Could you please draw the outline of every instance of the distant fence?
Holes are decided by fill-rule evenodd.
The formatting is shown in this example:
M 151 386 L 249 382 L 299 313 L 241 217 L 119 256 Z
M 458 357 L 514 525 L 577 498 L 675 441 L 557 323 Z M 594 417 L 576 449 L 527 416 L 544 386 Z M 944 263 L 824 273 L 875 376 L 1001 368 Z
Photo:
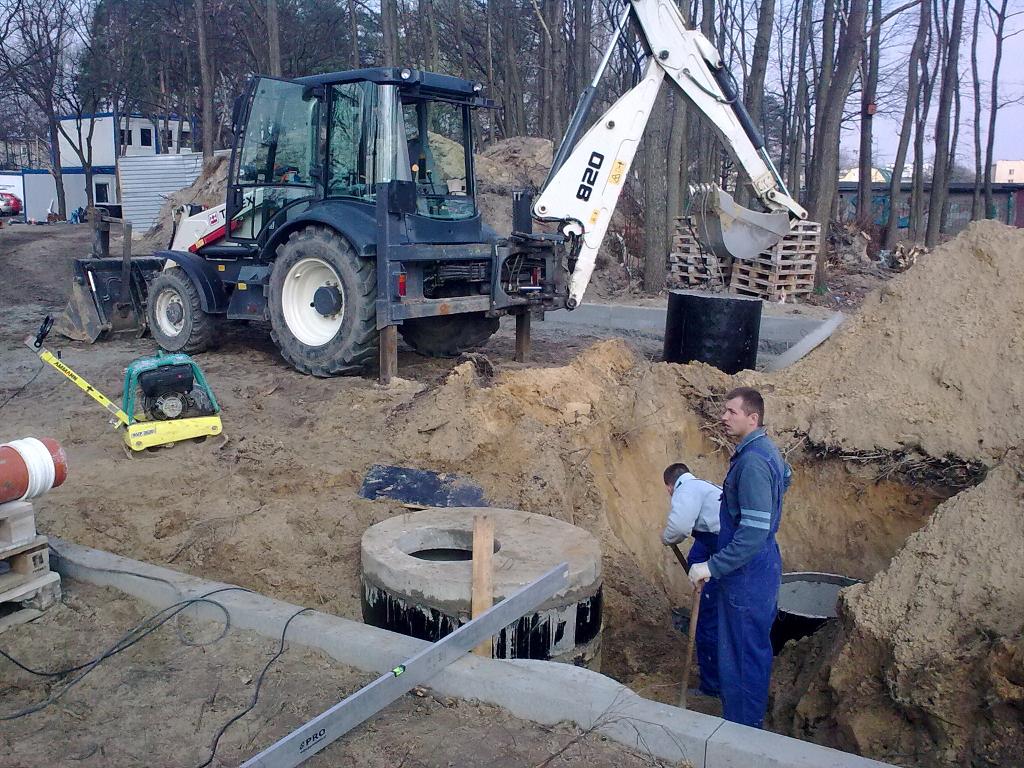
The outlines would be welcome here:
M 1012 184 L 994 184 L 993 189 L 993 205 L 988 217 L 1012 226 L 1024 227 L 1024 185 Z M 953 235 L 967 226 L 971 219 L 973 200 L 973 185 L 956 183 L 949 186 L 949 210 L 945 232 Z M 859 218 L 857 208 L 857 184 L 850 182 L 840 182 L 839 187 L 839 219 L 845 221 L 853 221 Z M 891 206 L 888 185 L 872 184 L 872 202 L 871 221 L 878 226 L 884 225 L 888 219 Z M 898 228 L 904 230 L 909 229 L 910 215 L 910 184 L 904 184 L 899 205 L 896 211 Z M 922 226 L 927 222 L 927 196 L 930 189 L 925 186 L 925 214 Z

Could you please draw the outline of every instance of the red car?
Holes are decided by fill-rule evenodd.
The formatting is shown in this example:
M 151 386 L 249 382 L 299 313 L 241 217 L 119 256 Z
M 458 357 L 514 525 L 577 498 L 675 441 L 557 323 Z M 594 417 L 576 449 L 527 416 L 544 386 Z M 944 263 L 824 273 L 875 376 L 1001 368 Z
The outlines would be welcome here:
M 21 213 L 22 209 L 22 203 L 20 199 L 12 193 L 6 192 L 0 192 L 0 215 L 17 215 Z

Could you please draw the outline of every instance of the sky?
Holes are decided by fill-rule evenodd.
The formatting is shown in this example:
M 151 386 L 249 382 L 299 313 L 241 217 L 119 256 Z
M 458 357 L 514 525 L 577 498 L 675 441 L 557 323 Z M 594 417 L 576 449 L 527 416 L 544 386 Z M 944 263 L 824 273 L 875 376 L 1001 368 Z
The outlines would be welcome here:
M 1008 20 L 1007 31 L 1020 33 L 1004 42 L 999 78 L 1000 102 L 1024 95 L 1024 0 L 1009 0 L 1008 13 L 1020 12 L 1019 16 Z M 973 128 L 973 90 L 971 68 L 971 28 L 973 24 L 973 10 L 964 20 L 964 37 L 961 43 L 961 116 L 957 155 L 959 164 L 972 168 L 974 163 Z M 889 95 L 889 103 L 878 102 L 880 113 L 889 112 L 894 114 L 877 114 L 873 122 L 875 166 L 891 164 L 895 156 L 904 104 L 902 91 Z M 1021 135 L 1024 122 L 1024 104 L 1009 104 L 999 109 L 994 148 L 994 160 L 1024 160 L 1024 142 Z M 988 92 L 995 52 L 995 36 L 983 22 L 979 45 L 979 72 L 984 93 Z M 892 65 L 903 67 L 902 83 L 906 82 L 905 68 L 910 44 L 883 44 L 882 58 Z M 842 144 L 844 156 L 856 157 L 859 144 L 859 124 L 852 120 L 843 135 Z M 901 33 L 912 42 L 918 14 L 915 10 L 903 13 L 893 24 L 904 24 L 907 28 L 893 30 L 893 35 Z M 985 148 L 988 115 L 986 96 L 982 114 L 982 152 Z M 936 85 L 931 110 L 932 116 L 938 110 L 938 85 Z M 934 148 L 934 139 L 929 135 L 925 152 L 930 156 Z

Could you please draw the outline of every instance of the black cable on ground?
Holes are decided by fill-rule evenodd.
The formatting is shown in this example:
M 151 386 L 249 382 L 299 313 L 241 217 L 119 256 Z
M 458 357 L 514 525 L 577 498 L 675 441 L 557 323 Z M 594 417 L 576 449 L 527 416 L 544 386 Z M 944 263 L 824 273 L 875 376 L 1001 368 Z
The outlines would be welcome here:
M 212 595 L 228 591 L 251 591 L 240 587 L 223 587 L 195 598 L 183 600 L 166 607 L 145 619 L 126 633 L 105 651 L 88 662 L 61 670 L 49 672 L 32 669 L 0 649 L 0 654 L 25 671 L 40 677 L 62 677 L 81 671 L 78 675 L 56 693 L 36 704 L 8 715 L 0 715 L 0 721 L 8 721 L 29 715 L 48 707 L 66 694 L 103 661 L 129 648 L 140 641 L 191 605 L 199 603 L 206 603 L 216 606 L 225 613 L 225 625 L 220 635 L 209 643 L 217 642 L 227 634 L 230 628 L 230 614 L 222 604 L 208 598 Z
M 0 402 L 0 411 L 9 403 L 24 391 L 38 376 L 46 366 L 46 363 L 41 361 L 39 367 L 29 379 L 1 404 Z
M 291 615 L 285 623 L 282 631 L 278 650 L 275 654 L 266 664 L 257 678 L 251 702 L 245 709 L 235 715 L 222 726 L 215 735 L 211 743 L 211 753 L 207 760 L 199 764 L 196 768 L 206 768 L 211 765 L 215 758 L 220 739 L 232 725 L 254 709 L 258 700 L 263 679 L 273 663 L 285 652 L 285 637 L 290 623 L 299 615 L 312 609 L 303 608 Z

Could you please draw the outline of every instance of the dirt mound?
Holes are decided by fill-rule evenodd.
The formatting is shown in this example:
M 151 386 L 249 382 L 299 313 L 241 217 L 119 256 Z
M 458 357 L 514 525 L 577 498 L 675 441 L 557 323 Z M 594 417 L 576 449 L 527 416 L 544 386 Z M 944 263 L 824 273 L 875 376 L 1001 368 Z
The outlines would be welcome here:
M 773 394 L 768 405 L 776 427 L 807 435 L 813 444 L 843 451 L 919 452 L 932 457 L 952 456 L 991 463 L 1020 441 L 1024 428 L 1024 273 L 1019 260 L 1024 248 L 1024 231 L 992 221 L 974 222 L 962 234 L 923 257 L 913 269 L 893 279 L 869 297 L 862 308 L 829 343 L 792 368 L 775 377 L 752 377 Z
M 830 649 L 820 656 L 817 676 L 791 712 L 775 712 L 779 718 L 791 717 L 791 731 L 867 755 L 908 765 L 1017 765 L 1024 750 L 1024 564 L 1024 526 L 1019 515 L 1024 498 L 1024 465 L 1021 452 L 1015 450 L 990 472 L 982 484 L 942 504 L 926 527 L 912 536 L 887 570 L 870 582 L 844 593 L 841 628 Z M 806 648 L 788 650 L 806 659 Z
M 147 231 L 135 247 L 137 253 L 148 253 L 167 248 L 171 239 L 172 225 L 172 211 L 177 206 L 188 204 L 197 204 L 207 208 L 223 204 L 225 200 L 227 172 L 230 158 L 226 155 L 215 155 L 211 162 L 204 167 L 200 175 L 192 185 L 172 194 L 164 203 L 153 227 Z

